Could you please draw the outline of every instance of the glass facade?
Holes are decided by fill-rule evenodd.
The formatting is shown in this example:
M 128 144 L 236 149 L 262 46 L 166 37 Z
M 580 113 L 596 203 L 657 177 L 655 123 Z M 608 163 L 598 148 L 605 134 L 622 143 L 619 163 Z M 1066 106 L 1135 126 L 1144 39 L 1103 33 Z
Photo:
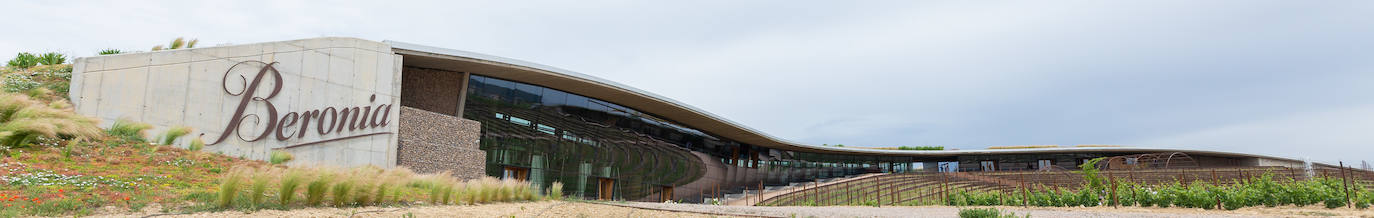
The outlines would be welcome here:
M 529 180 L 535 188 L 544 189 L 554 182 L 562 182 L 565 195 L 590 199 L 610 199 L 640 201 L 659 201 L 668 200 L 695 202 L 764 185 L 769 186 L 870 172 L 912 170 L 911 157 L 864 156 L 810 153 L 765 148 L 733 141 L 615 103 L 540 86 L 473 74 L 469 79 L 462 117 L 483 123 L 480 147 L 487 155 L 486 169 L 489 176 Z

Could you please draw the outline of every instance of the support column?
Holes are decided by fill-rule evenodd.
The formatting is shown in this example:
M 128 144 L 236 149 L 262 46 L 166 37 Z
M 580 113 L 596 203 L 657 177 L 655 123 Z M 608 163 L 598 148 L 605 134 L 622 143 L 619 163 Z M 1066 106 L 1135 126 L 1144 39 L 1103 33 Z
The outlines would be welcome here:
M 455 117 L 463 117 L 464 108 L 469 84 L 470 74 L 466 72 L 459 72 L 461 78 L 459 87 L 458 98 Z

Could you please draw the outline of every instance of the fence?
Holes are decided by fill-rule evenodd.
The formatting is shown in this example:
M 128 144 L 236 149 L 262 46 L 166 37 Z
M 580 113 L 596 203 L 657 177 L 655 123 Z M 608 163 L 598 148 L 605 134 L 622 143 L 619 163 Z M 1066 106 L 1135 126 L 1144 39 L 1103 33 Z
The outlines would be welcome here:
M 888 174 L 849 181 L 780 190 L 785 192 L 760 201 L 755 205 L 768 206 L 801 206 L 856 205 L 880 206 L 893 205 L 927 205 L 944 204 L 949 194 L 960 191 L 980 191 L 1001 192 L 1014 195 L 1028 192 L 1055 189 L 1077 190 L 1086 182 L 1080 171 L 1055 170 L 1051 171 L 956 172 L 919 172 Z M 1239 168 L 1150 169 L 1146 170 L 1127 169 L 1119 170 L 1103 170 L 1098 173 L 1112 187 L 1124 183 L 1155 185 L 1177 182 L 1184 184 L 1203 182 L 1219 185 L 1229 185 L 1266 175 L 1281 182 L 1307 180 L 1315 178 L 1343 179 L 1348 182 L 1344 186 L 1363 186 L 1367 190 L 1374 189 L 1374 172 L 1346 167 L 1308 169 L 1281 167 L 1245 167 Z M 1346 188 L 1347 194 L 1352 189 Z

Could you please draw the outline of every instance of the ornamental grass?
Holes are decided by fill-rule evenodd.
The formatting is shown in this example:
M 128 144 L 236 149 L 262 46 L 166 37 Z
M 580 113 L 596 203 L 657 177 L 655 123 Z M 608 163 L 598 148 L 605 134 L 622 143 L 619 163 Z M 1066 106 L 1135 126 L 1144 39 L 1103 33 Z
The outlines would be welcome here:
M 555 184 L 551 190 L 557 197 L 551 198 L 542 196 L 526 182 L 511 180 L 500 180 L 490 177 L 461 181 L 447 173 L 416 174 L 405 168 L 385 169 L 370 166 L 346 169 L 326 168 L 287 168 L 279 166 L 236 167 L 222 178 L 215 204 L 221 209 L 242 208 L 250 209 L 269 208 L 288 209 L 302 207 L 349 207 L 372 206 L 477 204 L 502 202 L 535 201 L 547 199 L 561 199 L 562 184 Z M 292 201 L 303 185 L 305 202 Z M 265 202 L 266 198 L 276 198 L 276 202 Z M 248 198 L 236 200 L 236 196 Z

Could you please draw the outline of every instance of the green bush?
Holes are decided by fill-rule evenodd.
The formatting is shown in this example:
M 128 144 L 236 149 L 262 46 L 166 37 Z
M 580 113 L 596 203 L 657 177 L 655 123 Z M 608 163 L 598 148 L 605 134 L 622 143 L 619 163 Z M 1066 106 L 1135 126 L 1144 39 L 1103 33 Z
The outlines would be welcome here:
M 39 59 L 36 55 L 26 52 L 21 52 L 16 55 L 16 57 L 10 60 L 7 65 L 14 68 L 24 69 L 32 67 L 38 65 Z
M 0 93 L 0 146 L 15 148 L 28 147 L 30 143 L 41 137 L 69 139 L 74 138 L 97 138 L 101 136 L 100 130 L 96 125 L 96 120 L 91 118 L 75 114 L 70 109 L 56 108 L 38 101 L 31 100 L 26 96 L 14 94 Z
M 900 146 L 899 145 L 898 150 L 944 150 L 944 146 Z
M 350 179 L 345 179 L 345 181 L 339 182 L 333 185 L 331 194 L 333 206 L 338 207 L 346 206 L 349 201 L 349 195 L 353 188 L 354 184 Z
M 106 131 L 107 134 L 129 141 L 138 142 L 147 142 L 143 134 L 144 131 L 151 128 L 152 126 L 148 124 L 131 121 L 123 119 L 118 119 Z
M 553 183 L 550 187 L 550 189 L 548 195 L 551 199 L 556 200 L 561 200 L 563 197 L 563 184 L 560 182 L 553 182 Z
M 199 138 L 195 138 L 189 143 L 188 150 L 195 151 L 199 151 L 203 149 L 205 145 L 205 143 Z
M 294 156 L 288 152 L 280 150 L 274 150 L 270 153 L 269 162 L 273 164 L 280 164 L 288 162 L 294 159 Z
M 288 170 L 277 187 L 278 189 L 279 204 L 285 207 L 288 207 L 296 195 L 296 190 L 301 184 L 304 178 L 301 172 L 297 170 Z M 196 143 L 193 140 L 193 145 Z
M 22 73 L 12 73 L 4 76 L 3 85 L 4 91 L 14 93 L 23 93 L 27 91 L 35 89 L 43 85 L 41 83 L 36 81 L 29 75 Z
M 252 176 L 252 183 L 249 191 L 251 200 L 253 207 L 257 207 L 261 206 L 263 201 L 265 197 L 265 192 L 267 188 L 268 184 L 270 180 L 269 175 L 260 174 L 256 174 Z
M 220 208 L 229 208 L 232 204 L 237 196 L 243 179 L 243 171 L 232 171 L 223 177 L 218 194 L 218 199 L 215 204 Z
M 124 51 L 117 49 L 104 49 L 99 51 L 98 50 L 98 55 L 108 55 L 125 53 Z
M 37 60 L 39 64 L 46 65 L 51 65 L 64 64 L 66 61 L 66 56 L 62 54 L 54 52 L 49 52 L 38 56 Z
M 198 39 L 193 39 L 187 42 L 183 37 L 179 37 L 175 39 L 165 47 L 161 45 L 154 46 L 152 49 L 153 51 L 177 49 L 186 48 L 194 48 L 198 42 Z
M 1004 212 L 1000 210 L 993 208 L 964 208 L 959 210 L 958 216 L 961 218 L 1014 218 L 1019 217 L 1014 214 L 1016 213 L 1008 212 Z M 1029 215 L 1025 216 L 1029 218 Z
M 173 145 L 175 141 L 179 138 L 188 134 L 191 132 L 191 127 L 179 126 L 167 130 L 162 136 L 160 140 L 160 144 L 165 145 Z
M 320 173 L 314 180 L 307 184 L 306 188 L 307 206 L 316 206 L 320 205 L 323 201 L 325 193 L 329 186 L 329 182 L 332 178 L 332 176 L 326 173 Z

